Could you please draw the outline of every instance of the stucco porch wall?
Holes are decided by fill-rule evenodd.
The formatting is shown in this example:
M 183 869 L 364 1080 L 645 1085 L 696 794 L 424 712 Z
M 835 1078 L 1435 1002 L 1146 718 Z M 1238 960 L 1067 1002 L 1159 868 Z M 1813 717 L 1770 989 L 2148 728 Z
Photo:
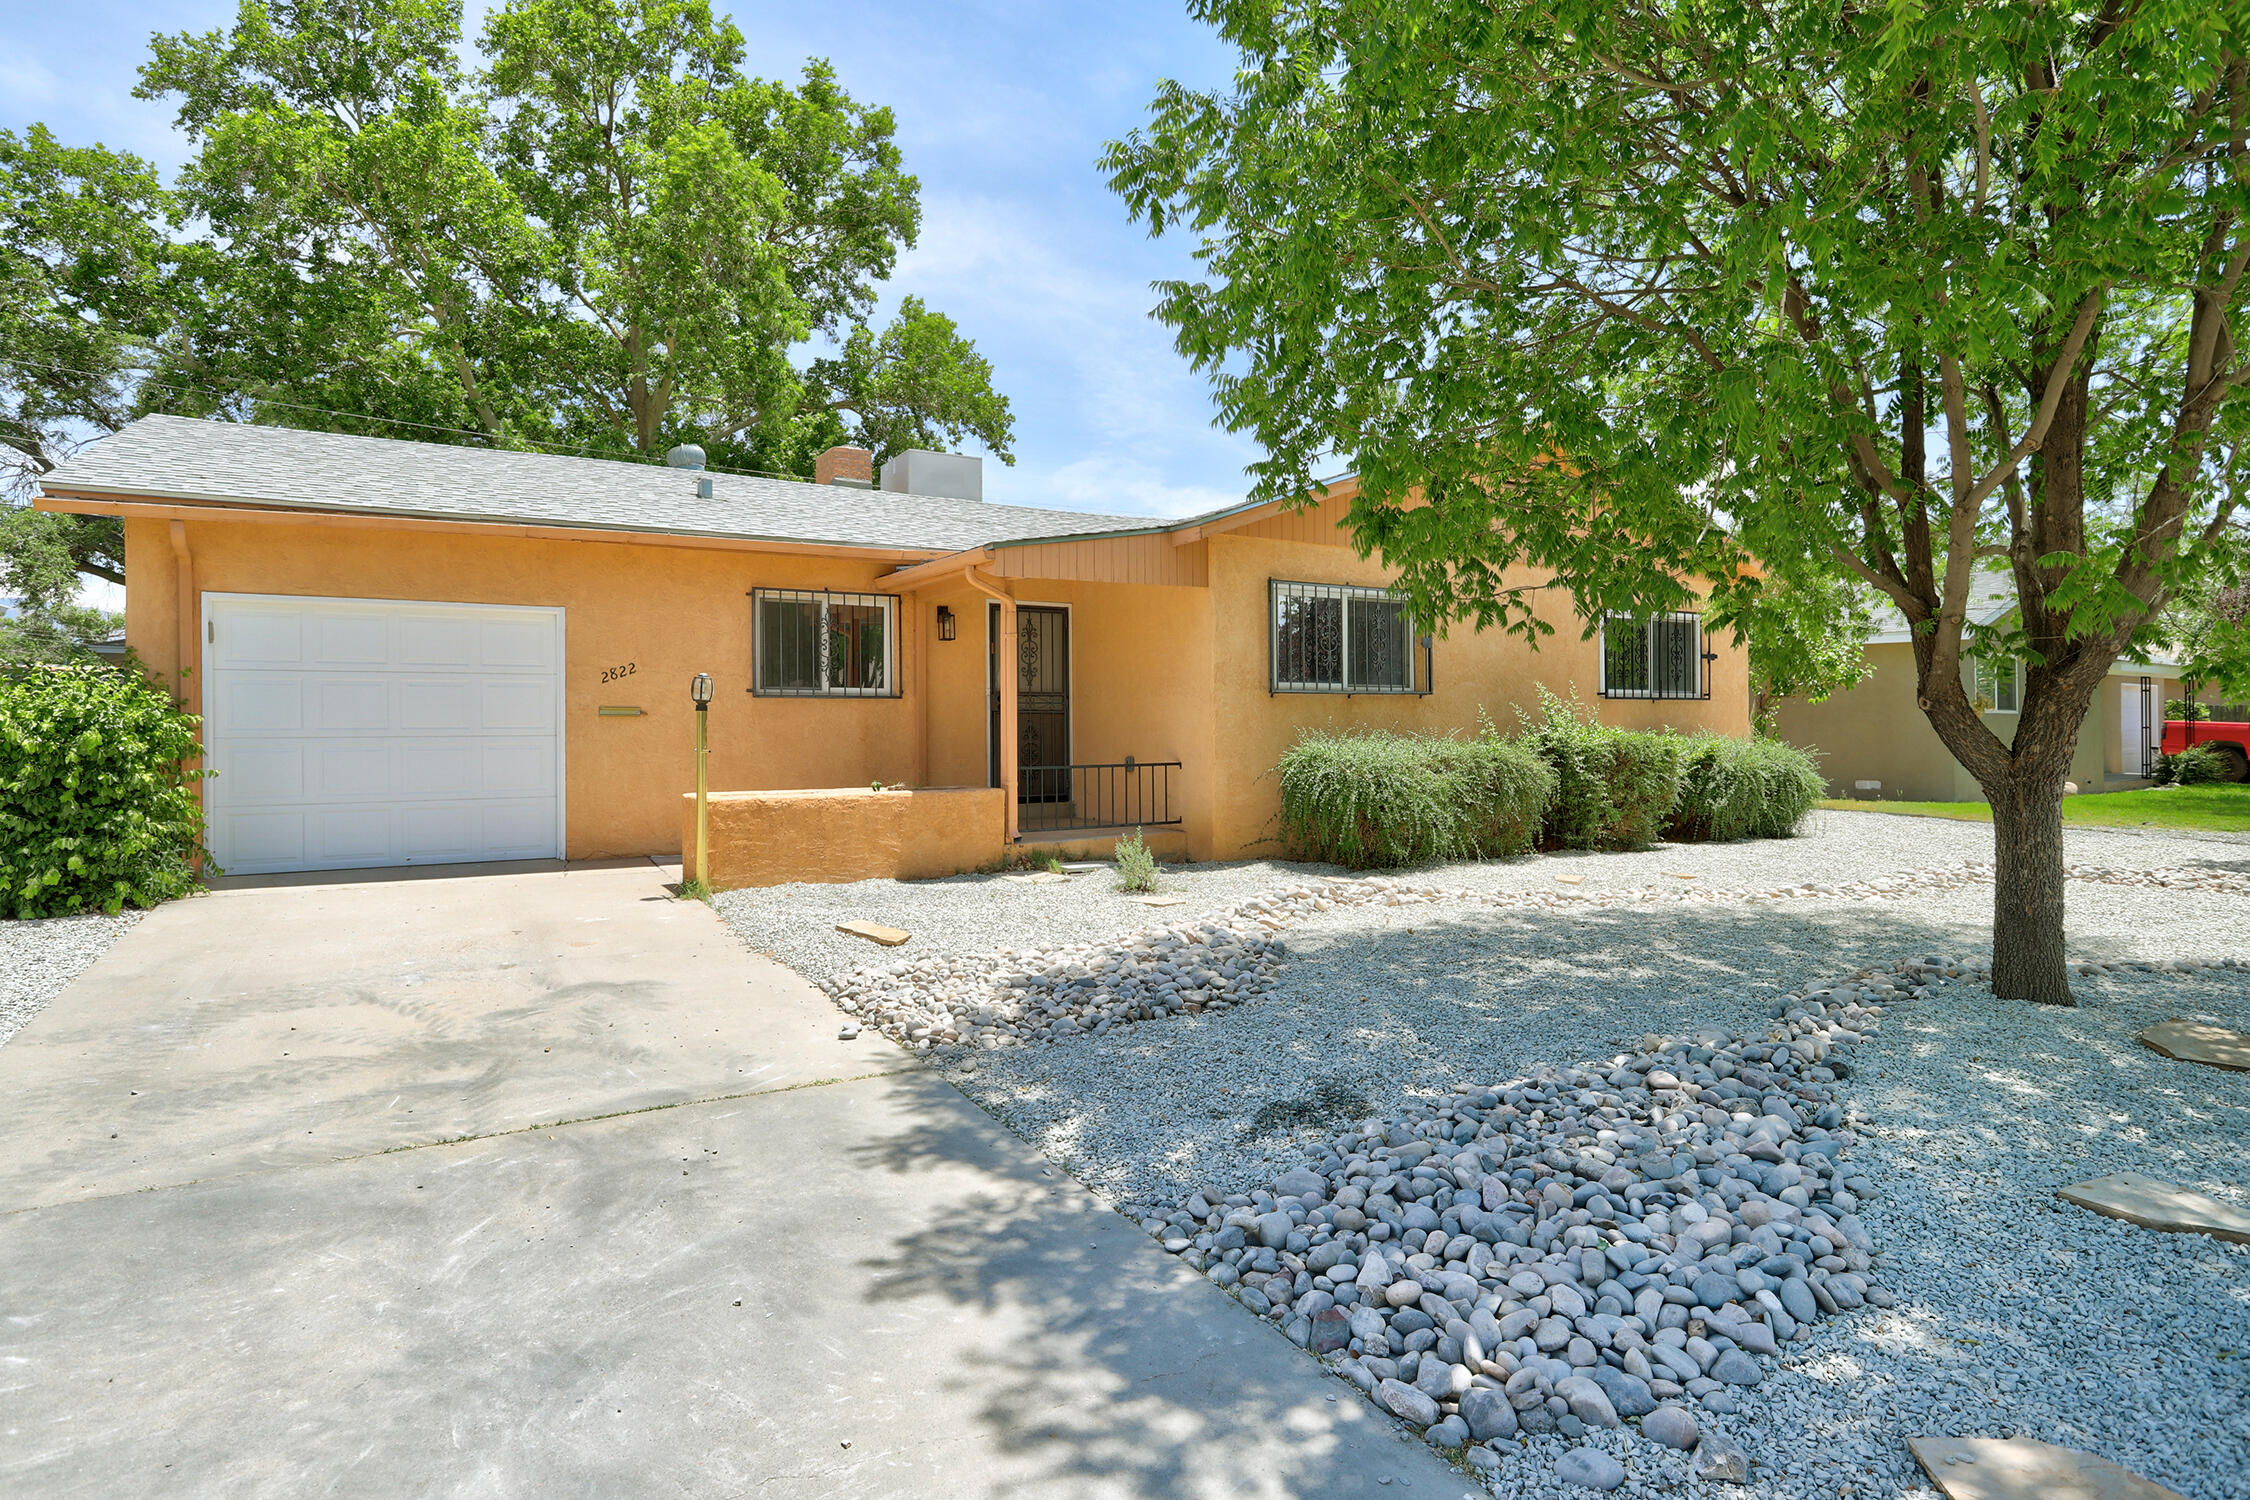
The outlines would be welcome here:
M 922 879 L 970 871 L 996 864 L 1004 850 L 1004 793 L 999 789 L 974 786 L 913 789 L 849 788 L 719 793 L 709 799 L 709 882 L 713 891 L 794 883 L 841 883 L 880 878 Z M 691 879 L 696 869 L 696 807 L 692 792 L 679 799 L 683 869 Z

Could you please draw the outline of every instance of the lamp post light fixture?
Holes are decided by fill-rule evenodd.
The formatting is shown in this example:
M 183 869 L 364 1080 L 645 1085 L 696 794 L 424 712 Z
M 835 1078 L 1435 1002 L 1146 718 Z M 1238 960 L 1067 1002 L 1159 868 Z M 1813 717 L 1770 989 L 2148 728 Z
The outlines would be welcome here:
M 949 606 L 939 605 L 936 612 L 937 636 L 940 641 L 953 641 L 956 637 L 956 619 L 953 611 Z
M 696 713 L 696 857 L 695 882 L 708 895 L 708 712 L 713 695 L 713 683 L 709 673 L 698 672 L 691 681 L 691 697 Z

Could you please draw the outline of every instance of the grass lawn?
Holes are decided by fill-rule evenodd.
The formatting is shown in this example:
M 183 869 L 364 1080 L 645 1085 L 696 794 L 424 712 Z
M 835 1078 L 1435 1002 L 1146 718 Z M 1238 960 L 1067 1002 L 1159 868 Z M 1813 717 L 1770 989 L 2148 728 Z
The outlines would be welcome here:
M 2065 797 L 2062 804 L 2063 821 L 2070 825 L 2178 828 L 2250 833 L 2250 784 L 2204 784 Z M 1868 801 L 1835 799 L 1822 801 L 1819 806 L 1832 810 L 1866 811 L 1989 822 L 1992 816 L 1988 804 L 1973 802 Z

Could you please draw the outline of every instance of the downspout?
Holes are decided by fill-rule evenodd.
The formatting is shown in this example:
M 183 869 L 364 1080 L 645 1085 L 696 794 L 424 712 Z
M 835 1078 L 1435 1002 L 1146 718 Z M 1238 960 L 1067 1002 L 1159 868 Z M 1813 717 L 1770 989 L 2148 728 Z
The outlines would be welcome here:
M 184 520 L 172 519 L 169 523 L 169 534 L 176 564 L 176 693 L 180 708 L 196 714 L 195 731 L 199 746 L 204 743 L 205 727 L 197 703 L 190 697 L 190 685 L 201 694 L 199 608 L 193 560 Z M 200 769 L 201 756 L 194 756 L 184 763 L 188 788 L 202 809 L 201 777 L 193 774 Z M 206 865 L 200 846 L 191 859 L 191 868 L 200 874 Z
M 1006 844 L 1013 847 L 1020 839 L 1018 795 L 1019 765 L 1018 711 L 1018 673 L 1015 669 L 1016 603 L 1008 585 L 987 578 L 973 566 L 965 568 L 962 576 L 972 586 L 999 603 L 1001 611 L 997 678 L 1000 697 L 999 757 L 1004 803 Z
M 191 708 L 190 678 L 200 690 L 200 679 L 197 673 L 200 644 L 198 630 L 199 611 L 195 583 L 194 565 L 184 521 L 175 518 L 169 522 L 169 535 L 176 562 L 176 695 L 182 708 Z

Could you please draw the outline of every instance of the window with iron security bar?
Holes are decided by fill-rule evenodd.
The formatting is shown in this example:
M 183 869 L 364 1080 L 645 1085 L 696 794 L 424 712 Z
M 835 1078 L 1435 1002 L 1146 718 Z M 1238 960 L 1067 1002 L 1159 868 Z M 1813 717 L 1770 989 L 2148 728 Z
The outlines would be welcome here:
M 804 590 L 758 589 L 753 590 L 753 693 L 762 696 L 833 697 L 898 697 L 900 692 L 897 665 L 897 596 Z
M 1609 698 L 1648 699 L 1709 699 L 1710 691 L 1708 665 L 1717 655 L 1707 650 L 1700 615 L 1687 612 L 1673 612 L 1642 618 L 1607 616 L 1601 630 L 1601 696 Z
M 1269 579 L 1269 691 L 1359 694 L 1428 694 L 1431 690 L 1431 638 L 1417 631 L 1404 595 L 1373 587 L 1296 582 Z

